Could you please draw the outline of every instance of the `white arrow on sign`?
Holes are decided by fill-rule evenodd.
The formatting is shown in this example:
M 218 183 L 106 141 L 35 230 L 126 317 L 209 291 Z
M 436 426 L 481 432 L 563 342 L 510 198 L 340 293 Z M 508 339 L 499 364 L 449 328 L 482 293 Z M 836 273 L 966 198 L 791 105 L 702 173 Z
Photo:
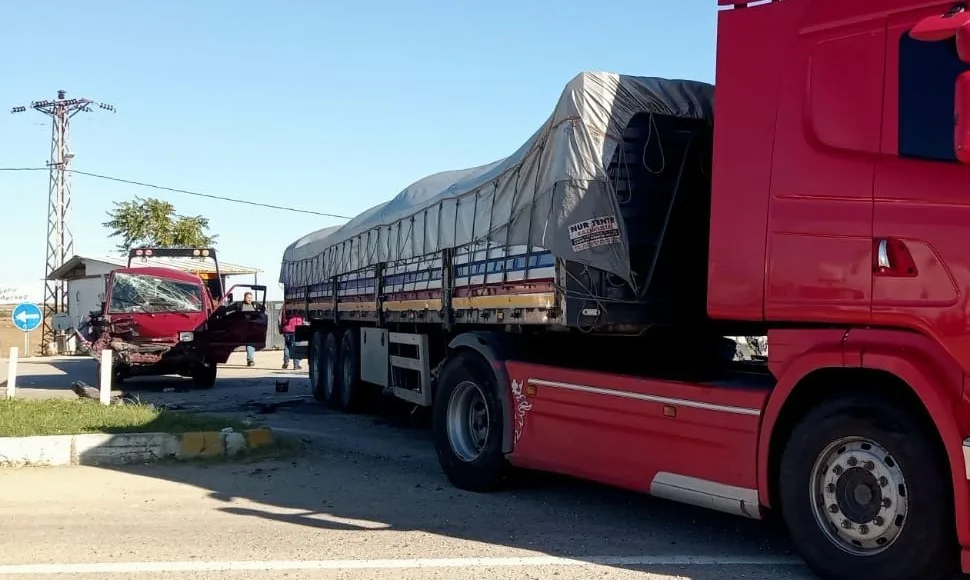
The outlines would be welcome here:
M 29 314 L 23 311 L 22 311 L 15 316 L 16 320 L 24 324 L 27 320 L 35 320 L 41 317 L 37 314 Z

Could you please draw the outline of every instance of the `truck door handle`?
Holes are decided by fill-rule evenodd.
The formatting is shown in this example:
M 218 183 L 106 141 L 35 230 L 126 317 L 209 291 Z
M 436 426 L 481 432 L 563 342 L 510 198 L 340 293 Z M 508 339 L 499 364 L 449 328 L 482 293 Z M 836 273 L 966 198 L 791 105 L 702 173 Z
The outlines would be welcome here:
M 918 277 L 918 270 L 915 261 L 905 242 L 900 239 L 888 237 L 879 239 L 874 245 L 874 274 L 883 277 Z
M 888 239 L 882 238 L 879 242 L 877 248 L 877 267 L 881 269 L 891 269 L 891 262 L 888 250 Z

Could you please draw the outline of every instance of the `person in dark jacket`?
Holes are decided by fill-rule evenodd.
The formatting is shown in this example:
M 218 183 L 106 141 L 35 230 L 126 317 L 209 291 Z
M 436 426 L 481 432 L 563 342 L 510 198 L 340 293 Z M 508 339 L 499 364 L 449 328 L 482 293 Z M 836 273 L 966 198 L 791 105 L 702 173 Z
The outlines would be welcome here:
M 252 292 L 246 292 L 244 295 L 243 301 L 239 308 L 240 311 L 247 312 L 253 312 L 257 311 L 256 305 L 254 301 L 254 296 Z M 247 344 L 246 349 L 247 367 L 251 367 L 255 366 L 255 346 Z

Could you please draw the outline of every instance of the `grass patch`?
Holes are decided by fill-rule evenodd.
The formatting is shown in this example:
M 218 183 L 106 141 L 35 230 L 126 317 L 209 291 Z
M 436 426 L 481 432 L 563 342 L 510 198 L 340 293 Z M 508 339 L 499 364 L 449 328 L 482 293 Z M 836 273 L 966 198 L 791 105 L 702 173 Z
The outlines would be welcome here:
M 199 414 L 158 409 L 146 404 L 102 405 L 95 401 L 79 399 L 0 399 L 0 437 L 16 437 L 42 435 L 60 435 L 90 433 L 160 432 L 177 434 L 192 431 L 218 431 L 228 426 L 240 432 L 248 427 L 236 420 Z

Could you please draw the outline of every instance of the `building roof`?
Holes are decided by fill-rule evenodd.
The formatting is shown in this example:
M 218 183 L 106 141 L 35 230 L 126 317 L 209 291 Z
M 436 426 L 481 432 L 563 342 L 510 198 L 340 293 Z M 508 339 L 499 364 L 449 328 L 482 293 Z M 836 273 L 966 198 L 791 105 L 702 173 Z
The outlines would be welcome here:
M 65 280 L 78 278 L 86 276 L 86 265 L 90 262 L 97 262 L 109 265 L 115 268 L 126 268 L 128 263 L 127 257 L 113 256 L 98 256 L 94 257 L 75 255 L 51 273 L 50 280 Z M 143 267 L 147 266 L 166 267 L 192 272 L 215 273 L 215 263 L 209 259 L 179 258 L 164 258 L 154 257 L 150 259 L 132 259 L 132 267 Z M 219 269 L 222 275 L 227 276 L 254 274 L 261 273 L 260 269 L 224 262 L 219 260 Z

